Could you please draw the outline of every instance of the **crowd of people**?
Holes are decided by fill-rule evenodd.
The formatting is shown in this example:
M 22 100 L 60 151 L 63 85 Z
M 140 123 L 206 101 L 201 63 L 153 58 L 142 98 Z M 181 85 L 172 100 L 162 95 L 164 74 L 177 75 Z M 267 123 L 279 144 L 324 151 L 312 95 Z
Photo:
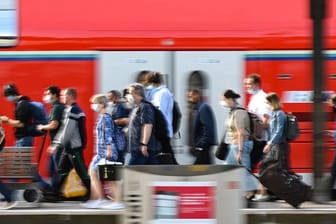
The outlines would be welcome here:
M 173 159 L 173 164 L 178 164 L 171 147 L 166 147 L 173 136 L 172 117 L 174 97 L 163 81 L 162 73 L 147 71 L 141 83 L 133 83 L 122 93 L 117 90 L 112 90 L 105 94 L 94 95 L 90 100 L 92 110 L 98 114 L 95 127 L 95 140 L 94 155 L 88 168 L 85 166 L 83 155 L 87 140 L 86 131 L 87 131 L 85 114 L 77 103 L 77 92 L 75 88 L 66 88 L 62 90 L 56 86 L 50 86 L 45 89 L 43 99 L 44 103 L 51 104 L 48 123 L 37 125 L 37 130 L 49 133 L 51 144 L 47 149 L 49 155 L 49 180 L 45 180 L 39 174 L 37 177 L 41 184 L 45 200 L 56 200 L 60 198 L 62 185 L 71 169 L 75 169 L 87 191 L 87 195 L 83 199 L 82 206 L 86 208 L 119 209 L 124 207 L 121 198 L 121 181 L 102 182 L 99 178 L 98 171 L 98 164 L 102 160 L 125 163 L 125 151 L 130 152 L 130 158 L 127 165 L 159 164 L 157 154 L 162 151 L 168 152 Z M 282 169 L 288 169 L 289 145 L 286 140 L 284 130 L 286 123 L 285 114 L 282 109 L 280 99 L 276 93 L 265 93 L 261 87 L 261 77 L 256 74 L 251 74 L 244 80 L 246 91 L 251 95 L 247 108 L 237 102 L 240 94 L 231 89 L 225 90 L 220 98 L 220 103 L 230 111 L 227 121 L 220 126 L 225 128 L 225 140 L 229 145 L 229 152 L 223 164 L 243 165 L 246 169 L 243 179 L 243 188 L 247 200 L 262 201 L 269 200 L 268 192 L 250 172 L 259 161 L 261 161 L 260 169 L 264 167 L 271 161 L 278 161 Z M 190 153 L 195 156 L 194 164 L 213 164 L 213 147 L 218 144 L 217 135 L 216 119 L 211 106 L 203 99 L 202 90 L 196 87 L 189 87 L 187 94 L 187 98 L 189 105 L 188 122 L 189 128 L 188 143 L 190 147 Z M 29 97 L 22 95 L 14 84 L 4 85 L 3 94 L 8 101 L 15 103 L 15 117 L 0 116 L 0 122 L 5 123 L 15 128 L 16 147 L 33 146 L 34 137 L 26 133 L 32 114 Z M 156 139 L 154 132 L 155 118 L 153 108 L 148 101 L 160 110 L 166 119 L 168 141 L 161 143 Z M 252 133 L 248 112 L 256 114 L 262 121 L 264 130 L 262 138 L 254 142 L 251 137 Z M 3 208 L 12 208 L 15 204 L 15 199 L 13 191 L 7 188 L 0 181 L 0 191 L 5 200 Z M 251 158 L 252 150 L 259 150 L 260 158 Z M 103 189 L 109 184 L 109 193 Z

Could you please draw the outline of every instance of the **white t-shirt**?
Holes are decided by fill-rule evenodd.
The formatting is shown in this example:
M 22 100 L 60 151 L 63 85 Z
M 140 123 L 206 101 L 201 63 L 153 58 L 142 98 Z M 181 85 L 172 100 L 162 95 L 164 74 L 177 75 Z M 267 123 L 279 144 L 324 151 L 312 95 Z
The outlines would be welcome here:
M 252 95 L 248 104 L 248 111 L 254 113 L 259 116 L 260 120 L 265 114 L 268 115 L 270 118 L 272 113 L 269 107 L 266 102 L 266 95 L 267 95 L 262 89 L 258 90 L 256 94 Z M 266 129 L 264 135 L 263 140 L 267 141 L 268 139 L 268 134 Z

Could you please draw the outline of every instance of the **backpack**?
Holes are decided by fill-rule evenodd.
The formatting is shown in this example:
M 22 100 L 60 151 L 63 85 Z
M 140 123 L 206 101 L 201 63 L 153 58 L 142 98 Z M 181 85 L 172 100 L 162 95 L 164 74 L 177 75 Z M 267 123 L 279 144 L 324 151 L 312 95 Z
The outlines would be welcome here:
M 300 134 L 299 125 L 298 126 L 298 121 L 297 117 L 290 113 L 286 113 L 286 124 L 285 133 L 287 141 L 292 141 L 296 139 Z
M 261 141 L 262 139 L 265 128 L 263 127 L 263 123 L 261 119 L 254 113 L 247 111 L 249 117 L 250 123 L 251 139 L 257 141 Z M 235 108 L 237 109 L 246 110 L 243 108 Z
M 163 142 L 165 142 L 168 138 L 169 140 L 168 131 L 168 125 L 166 120 L 162 112 L 150 102 L 145 102 L 149 104 L 150 104 L 153 109 L 155 122 L 153 126 L 153 128 L 154 134 L 157 140 L 162 143 Z
M 182 114 L 181 112 L 178 104 L 177 101 L 174 100 L 172 114 L 172 122 L 173 134 L 175 134 L 179 131 L 181 123 Z
M 259 117 L 259 116 L 251 112 L 248 112 L 249 117 L 250 121 L 250 127 L 252 139 L 257 141 L 261 141 L 264 133 L 265 128 L 264 128 L 262 120 Z
M 45 132 L 38 131 L 36 128 L 37 126 L 41 124 L 44 125 L 48 123 L 48 116 L 46 110 L 44 106 L 41 102 L 31 101 L 30 103 L 32 111 L 32 119 L 30 123 L 28 125 L 26 131 L 27 136 L 41 136 L 45 134 Z

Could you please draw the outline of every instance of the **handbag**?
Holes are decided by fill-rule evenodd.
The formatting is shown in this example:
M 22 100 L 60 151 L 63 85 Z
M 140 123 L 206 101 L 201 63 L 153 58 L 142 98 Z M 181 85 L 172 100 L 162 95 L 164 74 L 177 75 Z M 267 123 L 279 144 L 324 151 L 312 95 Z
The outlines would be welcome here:
M 220 159 L 221 160 L 225 160 L 228 154 L 229 150 L 229 144 L 226 143 L 222 141 L 218 146 L 215 153 L 216 158 Z
M 118 162 L 112 162 L 105 159 L 103 159 L 99 161 L 98 166 L 98 174 L 100 181 L 114 181 L 119 180 L 121 179 L 120 170 L 122 166 L 122 163 Z
M 62 193 L 65 198 L 69 198 L 85 196 L 87 193 L 87 189 L 83 186 L 82 182 L 75 169 L 72 169 L 69 173 L 64 182 L 63 187 L 61 191 Z
M 229 144 L 225 143 L 226 134 L 226 130 L 225 132 L 220 143 L 217 148 L 215 154 L 216 158 L 220 159 L 221 160 L 225 160 L 229 152 Z

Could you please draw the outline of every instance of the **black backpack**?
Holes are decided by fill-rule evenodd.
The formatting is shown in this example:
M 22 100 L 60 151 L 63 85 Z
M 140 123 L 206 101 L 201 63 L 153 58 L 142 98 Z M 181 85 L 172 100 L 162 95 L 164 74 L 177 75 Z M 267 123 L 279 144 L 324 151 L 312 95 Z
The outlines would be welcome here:
M 181 123 L 182 114 L 180 110 L 179 106 L 176 100 L 174 100 L 172 114 L 172 122 L 173 134 L 175 134 L 179 131 Z
M 146 103 L 150 104 L 153 109 L 154 112 L 155 122 L 153 125 L 153 131 L 156 138 L 159 142 L 165 142 L 168 138 L 169 140 L 168 131 L 168 125 L 166 120 L 162 112 L 155 106 L 152 103 L 145 101 Z
M 292 141 L 296 139 L 300 134 L 299 126 L 297 117 L 290 113 L 287 113 L 286 116 L 287 118 L 285 132 L 287 141 Z

